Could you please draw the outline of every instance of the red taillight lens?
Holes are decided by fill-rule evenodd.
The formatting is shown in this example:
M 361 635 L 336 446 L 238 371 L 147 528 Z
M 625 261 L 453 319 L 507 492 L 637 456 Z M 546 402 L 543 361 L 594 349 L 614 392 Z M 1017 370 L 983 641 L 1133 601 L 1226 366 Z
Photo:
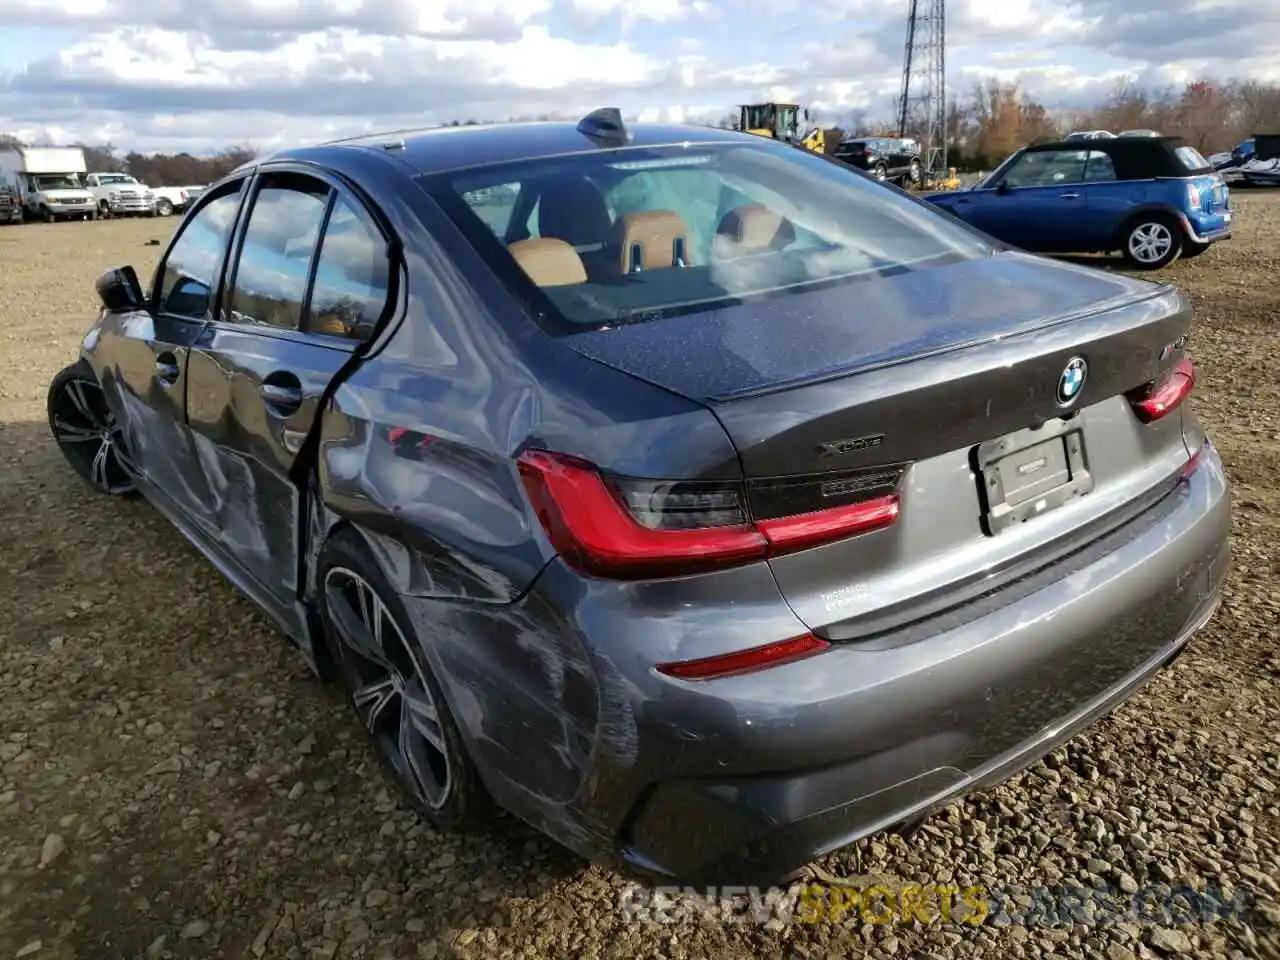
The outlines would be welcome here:
M 896 486 L 901 470 L 878 472 L 875 485 L 851 488 L 858 501 L 824 509 L 769 510 L 769 518 L 752 522 L 745 505 L 742 485 L 735 482 L 669 482 L 606 478 L 591 464 L 579 459 L 545 451 L 527 451 L 517 464 L 528 496 L 552 544 L 568 564 L 589 574 L 624 579 L 672 576 L 732 566 L 798 550 L 887 526 L 898 518 L 900 507 L 897 494 L 883 492 Z M 795 485 L 783 494 L 798 506 L 802 501 L 794 490 L 817 494 L 850 496 L 846 479 L 832 492 L 830 482 Z M 773 505 L 784 502 L 770 491 Z
M 1139 419 L 1144 423 L 1151 423 L 1164 417 L 1176 409 L 1193 390 L 1196 378 L 1196 369 L 1191 359 L 1183 358 L 1165 379 L 1151 388 L 1131 397 L 1131 403 Z
M 658 529 L 640 524 L 626 511 L 594 467 L 576 459 L 540 451 L 529 451 L 520 458 L 519 469 L 528 495 L 549 539 L 567 563 L 587 573 L 624 578 L 670 576 L 762 558 L 768 546 L 763 535 L 743 520 L 738 524 L 677 529 Z
M 796 516 L 758 521 L 757 526 L 770 541 L 773 553 L 801 550 L 855 533 L 867 532 L 889 526 L 897 520 L 900 510 L 900 502 L 897 494 L 891 494 L 858 503 Z
M 828 642 L 807 633 L 802 636 L 778 642 L 721 655 L 693 660 L 661 664 L 656 668 L 659 672 L 677 679 L 692 680 L 707 680 L 753 672 L 802 659 L 821 652 L 831 646 Z
M 1184 465 L 1181 472 L 1181 478 L 1186 481 L 1193 476 L 1198 469 L 1202 461 L 1203 456 L 1209 448 L 1209 441 L 1206 439 L 1201 445 L 1189 458 Z

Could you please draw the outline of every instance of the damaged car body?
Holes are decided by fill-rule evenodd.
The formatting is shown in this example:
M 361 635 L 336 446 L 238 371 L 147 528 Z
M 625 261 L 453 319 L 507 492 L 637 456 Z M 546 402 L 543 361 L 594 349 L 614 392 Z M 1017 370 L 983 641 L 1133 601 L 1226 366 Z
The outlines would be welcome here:
M 816 857 L 1011 775 L 1122 702 L 1177 653 L 1214 612 L 1228 561 L 1229 490 L 1220 459 L 1184 401 L 1194 385 L 1189 303 L 1176 289 L 1006 250 L 952 218 L 829 159 L 746 134 L 682 126 L 624 126 L 614 110 L 573 123 L 513 124 L 365 138 L 286 152 L 238 170 L 192 203 L 147 290 L 127 266 L 103 275 L 100 316 L 49 391 L 50 430 L 73 468 L 104 494 L 142 493 L 289 636 L 320 675 L 341 681 L 385 768 L 415 807 L 442 829 L 479 824 L 494 801 L 582 855 L 681 881 L 771 882 Z

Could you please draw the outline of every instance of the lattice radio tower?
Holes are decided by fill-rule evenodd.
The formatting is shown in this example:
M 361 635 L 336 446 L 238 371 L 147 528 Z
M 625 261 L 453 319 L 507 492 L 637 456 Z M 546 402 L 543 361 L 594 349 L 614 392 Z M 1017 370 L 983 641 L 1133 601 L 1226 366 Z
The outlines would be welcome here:
M 907 27 L 898 122 L 900 136 L 920 135 L 922 163 L 928 176 L 945 176 L 947 169 L 946 114 L 945 0 L 909 0 L 910 4 Z

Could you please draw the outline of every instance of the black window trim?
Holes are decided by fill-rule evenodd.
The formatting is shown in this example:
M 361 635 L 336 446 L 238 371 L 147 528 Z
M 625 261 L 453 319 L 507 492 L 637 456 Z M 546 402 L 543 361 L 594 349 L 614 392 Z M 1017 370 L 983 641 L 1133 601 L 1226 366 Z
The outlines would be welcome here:
M 211 323 L 222 329 L 246 332 L 350 353 L 367 346 L 372 346 L 398 309 L 401 301 L 401 247 L 385 218 L 363 190 L 348 178 L 335 171 L 311 162 L 292 160 L 266 161 L 256 168 L 233 231 L 227 254 L 222 289 Z M 300 311 L 300 326 L 296 329 L 237 323 L 226 317 L 224 306 L 233 291 L 245 234 L 263 179 L 274 174 L 291 174 L 309 178 L 325 185 L 329 192 L 308 269 L 306 285 Z M 333 209 L 342 197 L 366 215 L 382 239 L 388 263 L 387 294 L 383 307 L 367 339 L 361 340 L 306 331 L 315 279 L 325 235 Z

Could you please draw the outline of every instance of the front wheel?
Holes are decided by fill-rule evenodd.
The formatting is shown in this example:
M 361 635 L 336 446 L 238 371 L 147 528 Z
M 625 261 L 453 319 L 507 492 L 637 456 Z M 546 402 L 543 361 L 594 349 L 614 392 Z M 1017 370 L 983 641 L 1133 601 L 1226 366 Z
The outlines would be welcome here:
M 918 184 L 922 181 L 922 173 L 920 163 L 917 161 L 913 160 L 910 165 L 909 178 L 911 183 Z
M 101 219 L 109 219 L 111 216 L 111 212 L 109 204 L 103 200 L 98 206 L 98 214 Z
M 1161 215 L 1148 215 L 1135 220 L 1125 230 L 1122 249 L 1126 260 L 1137 269 L 1152 270 L 1166 266 L 1180 255 L 1184 239 L 1180 227 L 1172 218 Z
M 53 436 L 64 456 L 77 474 L 98 493 L 125 497 L 135 492 L 130 459 L 121 428 L 107 405 L 105 394 L 88 364 L 82 360 L 63 369 L 50 384 L 47 400 L 48 421 Z
M 320 612 L 332 660 L 356 715 L 369 738 L 384 771 L 412 805 L 436 827 L 447 830 L 477 826 L 488 812 L 488 797 L 425 655 L 425 648 L 399 598 L 358 536 L 342 531 L 328 541 L 322 551 L 318 571 Z
M 41 208 L 41 216 L 45 223 L 53 223 L 56 221 L 56 217 L 51 208 L 46 206 Z
M 874 168 L 873 175 L 876 180 L 880 182 L 885 182 L 887 179 L 887 168 L 883 165 L 878 165 Z

